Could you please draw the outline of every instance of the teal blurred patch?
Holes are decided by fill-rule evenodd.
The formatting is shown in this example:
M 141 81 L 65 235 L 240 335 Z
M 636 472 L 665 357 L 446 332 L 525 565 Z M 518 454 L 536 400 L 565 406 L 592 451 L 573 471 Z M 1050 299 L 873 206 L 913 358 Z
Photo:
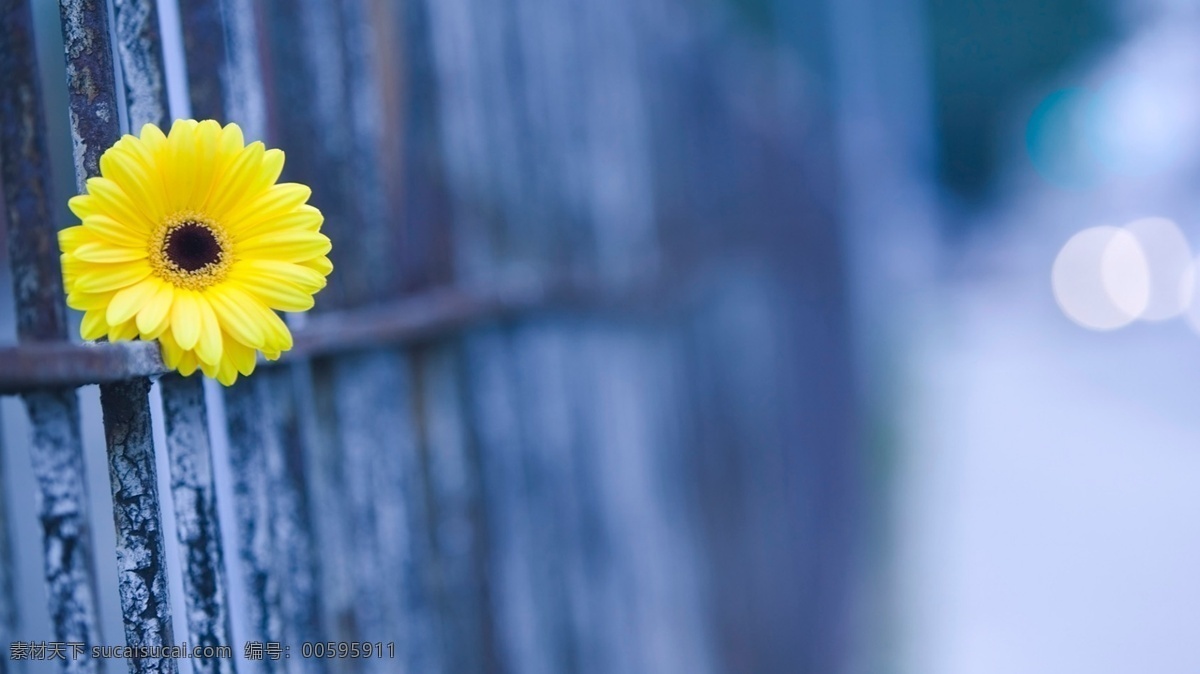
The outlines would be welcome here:
M 1050 93 L 1035 109 L 1026 128 L 1025 141 L 1029 158 L 1040 176 L 1053 185 L 1067 189 L 1086 189 L 1094 187 L 1100 182 L 1102 171 L 1092 148 L 1090 126 L 1095 98 L 1093 92 L 1080 88 L 1067 88 Z

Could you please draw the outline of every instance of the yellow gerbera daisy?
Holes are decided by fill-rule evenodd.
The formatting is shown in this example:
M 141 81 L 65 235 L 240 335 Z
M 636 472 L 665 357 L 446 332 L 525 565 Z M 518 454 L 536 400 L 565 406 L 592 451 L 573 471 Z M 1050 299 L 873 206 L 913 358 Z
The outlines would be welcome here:
M 237 124 L 222 127 L 215 121 L 177 120 L 167 136 L 155 125 L 145 124 L 139 137 L 126 135 L 101 156 L 101 176 L 87 180 L 87 194 L 73 197 L 68 205 L 83 222 L 59 233 L 67 305 L 84 312 L 80 333 L 84 339 L 160 340 L 164 364 L 188 376 L 197 369 L 227 385 L 254 370 L 258 351 L 271 361 L 293 345 L 290 332 L 275 311 L 302 311 L 313 307 L 313 294 L 322 289 L 331 270 L 329 238 L 319 232 L 324 216 L 307 202 L 311 189 L 296 183 L 276 184 L 284 163 L 284 153 L 255 141 L 247 146 Z

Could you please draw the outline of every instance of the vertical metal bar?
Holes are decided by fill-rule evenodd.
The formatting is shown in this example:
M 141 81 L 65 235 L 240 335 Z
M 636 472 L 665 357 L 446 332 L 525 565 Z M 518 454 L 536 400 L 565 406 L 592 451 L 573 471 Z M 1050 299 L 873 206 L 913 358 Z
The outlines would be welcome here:
M 274 540 L 275 572 L 282 585 L 280 608 L 284 643 L 296 646 L 320 640 L 320 606 L 315 569 L 317 548 L 314 544 L 309 499 L 306 487 L 302 430 L 297 411 L 295 379 L 291 368 L 270 367 L 259 373 L 264 391 L 268 429 L 266 446 L 268 493 L 270 498 L 271 534 Z M 297 657 L 288 662 L 288 672 L 320 672 L 326 669 L 325 659 Z
M 489 575 L 493 578 L 494 614 L 500 656 L 504 670 L 543 674 L 577 671 L 572 625 L 566 601 L 563 556 L 560 525 L 566 505 L 554 499 L 554 486 L 565 476 L 543 460 L 537 460 L 535 444 L 546 444 L 536 436 L 540 429 L 530 426 L 528 406 L 521 404 L 530 395 L 550 396 L 560 392 L 531 390 L 519 373 L 540 364 L 519 358 L 518 348 L 523 338 L 513 330 L 496 328 L 474 332 L 465 341 L 468 368 L 471 373 L 471 417 L 477 438 L 489 547 Z M 564 402 L 561 397 L 534 397 L 538 404 L 549 402 L 556 406 Z
M 291 623 L 282 608 L 296 588 L 281 577 L 273 566 L 296 558 L 277 547 L 275 505 L 284 495 L 272 489 L 266 473 L 270 455 L 275 454 L 274 429 L 262 418 L 266 410 L 257 382 L 242 381 L 225 395 L 234 483 L 240 565 L 250 597 L 247 605 L 252 639 L 264 641 L 283 641 Z M 194 117 L 240 123 L 248 139 L 261 138 L 264 132 L 261 81 L 258 74 L 256 33 L 253 6 L 241 0 L 181 0 L 180 10 L 187 60 L 188 91 Z M 272 672 L 282 664 L 270 659 L 263 664 Z
M 337 436 L 335 396 L 331 363 L 327 359 L 295 366 L 297 394 L 301 407 L 303 434 L 309 451 L 306 456 L 310 496 L 313 503 L 321 505 L 312 509 L 315 536 L 324 551 L 319 560 L 324 629 L 327 637 L 337 641 L 352 641 L 358 638 L 355 598 L 355 577 L 350 556 L 341 552 L 355 549 L 349 523 L 348 505 L 345 496 L 345 462 Z
M 148 397 L 150 385 L 146 378 L 137 379 L 101 386 L 101 402 L 113 492 L 113 508 L 117 537 L 118 574 L 127 645 L 137 647 L 169 646 L 174 644 L 166 575 L 157 481 Z M 173 673 L 177 671 L 176 659 L 161 657 L 129 657 L 131 673 Z
M 97 617 L 97 600 L 87 505 L 86 479 L 79 425 L 78 403 L 74 390 L 58 390 L 27 394 L 24 398 L 34 435 L 32 441 L 32 467 L 38 483 L 38 509 L 43 531 L 43 544 L 50 612 L 56 639 L 65 642 L 85 643 L 88 648 L 102 643 Z M 65 672 L 102 672 L 102 661 L 88 658 L 70 662 Z
M 248 139 L 262 139 L 265 133 L 265 111 L 264 87 L 260 70 L 258 29 L 255 19 L 256 4 L 251 0 L 180 0 L 180 10 L 187 61 L 187 78 L 193 116 L 198 119 L 212 119 L 239 123 Z
M 4 458 L 4 445 L 0 440 L 0 674 L 8 674 L 11 660 L 10 645 L 17 640 L 17 633 L 19 614 L 14 592 L 14 579 L 15 571 L 12 551 L 6 494 L 11 493 L 5 481 Z
M 337 632 L 365 640 L 397 641 L 397 657 L 405 671 L 441 671 L 435 639 L 438 617 L 429 595 L 430 575 L 424 484 L 412 416 L 409 363 L 401 354 L 384 351 L 337 358 L 314 365 L 319 406 L 333 407 L 333 418 L 323 415 L 308 432 L 315 440 L 316 462 L 339 461 L 338 471 L 314 476 L 321 490 L 340 490 L 344 519 L 335 524 L 338 513 L 322 513 L 319 520 L 323 535 L 340 525 L 336 540 L 348 540 L 350 549 L 332 549 L 326 539 L 325 586 L 334 590 L 330 608 Z M 380 36 L 382 16 L 394 10 L 394 5 L 363 0 L 342 3 L 308 0 L 298 3 L 270 2 L 273 127 L 289 151 L 289 166 L 295 176 L 314 183 L 314 201 L 325 211 L 340 270 L 318 300 L 322 307 L 365 304 L 394 290 L 399 275 L 395 265 L 387 262 L 397 231 L 378 215 L 396 176 L 389 173 L 383 133 L 389 120 L 382 113 L 386 97 L 380 90 L 380 72 L 389 72 L 391 44 Z M 396 663 L 375 660 L 347 663 L 371 672 L 395 672 Z
M 183 586 L 185 594 L 189 645 L 202 647 L 232 645 L 220 526 L 217 515 L 212 460 L 204 399 L 203 380 L 198 377 L 185 378 L 176 374 L 169 374 L 160 380 L 165 418 L 167 448 L 170 456 L 172 496 L 175 508 L 177 530 L 184 562 Z M 210 658 L 190 660 L 196 674 L 231 674 L 237 670 L 233 659 Z
M 8 222 L 19 339 L 25 341 L 66 339 L 66 324 L 54 226 L 49 214 L 50 177 L 30 4 L 25 0 L 0 1 L 0 20 L 5 37 L 0 46 L 0 164 Z M 38 511 L 43 530 L 44 559 L 49 608 L 56 640 L 84 644 L 88 648 L 100 642 L 86 489 L 77 399 L 72 389 L 28 393 L 23 397 L 33 428 L 31 451 L 33 468 L 38 484 Z M 101 672 L 102 662 L 88 658 L 63 664 L 66 672 Z M 74 77 L 87 75 L 75 70 Z
M 22 341 L 65 339 L 67 330 L 63 300 L 61 271 L 57 255 L 56 231 L 50 215 L 50 180 L 42 102 L 36 61 L 32 18 L 28 0 L 3 0 L 0 4 L 0 20 L 5 38 L 0 48 L 0 144 L 4 155 L 2 165 L 5 204 L 7 208 L 18 336 Z
M 117 536 L 119 582 L 127 645 L 138 647 L 172 645 L 173 637 L 164 559 L 147 380 L 138 379 L 101 386 L 101 402 L 106 430 Z M 92 0 L 61 0 L 77 181 L 82 192 L 88 177 L 99 174 L 99 155 L 119 138 L 119 127 L 106 4 Z M 157 20 L 152 0 L 120 0 L 116 1 L 117 33 L 132 126 L 150 122 L 165 125 L 166 111 L 161 52 L 157 34 Z M 174 659 L 158 658 L 129 658 L 132 672 L 173 674 L 178 669 Z
M 100 174 L 99 161 L 102 154 L 120 136 L 120 124 L 106 3 L 95 0 L 60 0 L 60 11 L 62 20 L 69 103 L 77 187 L 79 193 L 86 192 L 86 179 Z
M 374 352 L 344 356 L 333 363 L 333 389 L 339 437 L 341 441 L 349 522 L 355 553 L 350 557 L 355 581 L 355 614 L 361 640 L 396 640 L 398 656 L 405 671 L 438 672 L 434 616 L 427 589 L 430 580 L 424 491 L 413 426 L 408 362 L 402 355 L 392 352 Z M 393 671 L 396 665 L 383 660 L 363 663 L 367 672 Z M 376 573 L 375 569 L 388 569 L 387 577 Z
M 456 340 L 419 350 L 414 356 L 419 385 L 414 392 L 423 431 L 423 457 L 427 467 L 430 510 L 429 518 L 439 582 L 436 588 L 443 633 L 442 646 L 446 672 L 502 672 L 492 617 L 491 586 L 488 580 L 487 533 L 484 523 L 484 504 L 481 487 L 478 445 L 470 431 L 464 386 L 467 380 L 462 367 L 460 345 Z
M 143 124 L 152 123 L 164 128 L 169 124 L 169 116 L 156 0 L 111 0 L 114 8 L 116 38 L 131 130 L 137 132 Z
M 235 492 L 242 563 L 251 597 L 251 625 L 256 639 L 295 644 L 320 640 L 320 615 L 314 557 L 316 553 L 308 511 L 303 452 L 290 369 L 263 368 L 256 383 L 241 382 L 226 394 L 232 455 L 236 477 Z M 262 137 L 264 130 L 263 84 L 259 76 L 253 5 L 242 0 L 185 0 L 181 3 L 193 113 L 202 118 L 226 119 L 240 123 L 249 138 Z M 295 657 L 284 662 L 266 661 L 269 670 L 324 671 L 325 660 Z
M 233 476 L 239 554 L 249 596 L 246 608 L 250 639 L 267 642 L 282 642 L 283 630 L 279 583 L 273 568 L 273 539 L 271 529 L 271 498 L 268 488 L 266 451 L 267 431 L 257 379 L 243 378 L 225 390 L 225 405 L 228 428 L 230 461 Z M 267 659 L 262 662 L 264 670 L 270 673 L 282 671 L 282 661 Z

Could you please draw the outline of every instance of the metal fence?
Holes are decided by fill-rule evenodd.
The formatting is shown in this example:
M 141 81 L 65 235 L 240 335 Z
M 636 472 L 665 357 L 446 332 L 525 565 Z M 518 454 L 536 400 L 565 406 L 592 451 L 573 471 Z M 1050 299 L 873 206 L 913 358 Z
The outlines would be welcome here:
M 29 416 L 53 639 L 90 646 L 120 641 L 99 631 L 93 567 L 76 387 L 99 383 L 111 480 L 125 644 L 230 645 L 241 656 L 245 641 L 285 644 L 288 659 L 187 659 L 194 672 L 356 672 L 834 672 L 843 670 L 850 637 L 860 478 L 853 442 L 853 395 L 828 121 L 820 98 L 821 72 L 737 4 L 704 6 L 678 0 L 584 0 L 572 3 L 478 0 L 178 0 L 191 116 L 231 121 L 289 153 L 284 178 L 308 183 L 325 216 L 336 268 L 314 314 L 294 322 L 295 349 L 224 391 L 221 425 L 209 423 L 202 378 L 164 374 L 156 343 L 74 344 L 63 303 L 46 136 L 29 0 L 0 0 L 0 156 L 19 345 L 0 348 L 0 393 L 20 395 Z M 76 175 L 80 191 L 122 129 L 171 121 L 155 0 L 60 1 Z M 172 494 L 160 501 L 148 394 L 154 380 L 160 388 Z M 228 441 L 236 519 L 218 523 L 211 444 Z M 16 641 L 9 542 L 0 509 L 0 642 Z M 394 657 L 302 657 L 302 645 L 329 642 L 394 643 Z M 174 514 L 185 596 L 168 597 L 162 517 Z M 170 658 L 131 658 L 131 672 L 173 672 L 183 665 Z M 64 672 L 99 672 L 122 664 L 84 657 L 61 662 Z M 238 550 L 222 552 L 220 527 L 235 529 Z M 188 635 L 172 634 L 172 611 L 186 612 Z M 231 601 L 226 566 L 246 588 Z M 244 620 L 245 634 L 230 633 L 234 612 Z M 2 674 L 22 664 L 1 658 Z

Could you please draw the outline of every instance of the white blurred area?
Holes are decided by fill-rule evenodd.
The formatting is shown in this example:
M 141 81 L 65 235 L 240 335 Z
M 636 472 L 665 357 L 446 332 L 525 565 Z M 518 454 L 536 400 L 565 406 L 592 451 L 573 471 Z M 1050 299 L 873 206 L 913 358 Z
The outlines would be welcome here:
M 928 291 L 908 302 L 901 394 L 894 413 L 902 440 L 893 524 L 897 649 L 882 670 L 916 674 L 1193 674 L 1200 671 L 1200 411 L 1200 195 L 1200 2 L 1125 2 L 1119 9 L 1129 28 L 1121 42 L 1053 82 L 1031 83 L 1030 98 L 1006 142 L 1008 172 L 990 210 L 971 216 L 980 221 L 970 242 L 948 253 L 950 273 L 929 283 Z

